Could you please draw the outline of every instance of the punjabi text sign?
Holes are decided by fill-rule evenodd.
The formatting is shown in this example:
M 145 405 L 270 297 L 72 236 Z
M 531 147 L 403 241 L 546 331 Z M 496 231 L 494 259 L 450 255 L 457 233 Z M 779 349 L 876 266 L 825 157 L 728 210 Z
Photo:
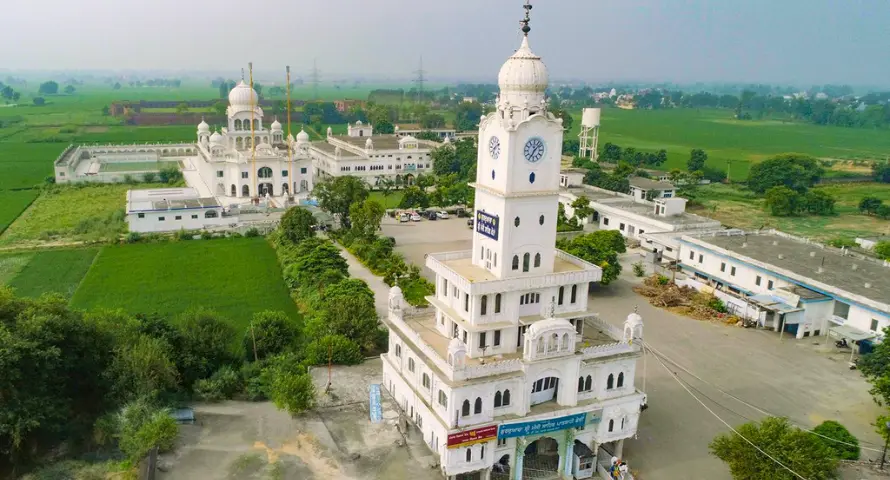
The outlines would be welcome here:
M 498 430 L 497 424 L 489 426 L 455 433 L 448 435 L 447 444 L 448 448 L 455 448 L 474 444 L 494 439 L 497 436 Z
M 498 240 L 499 232 L 499 217 L 482 211 L 477 211 L 475 224 L 476 232 L 480 233 L 494 240 Z
M 497 436 L 501 439 L 526 436 L 540 434 L 573 428 L 579 428 L 584 426 L 586 418 L 586 412 L 567 416 L 544 420 L 500 425 Z

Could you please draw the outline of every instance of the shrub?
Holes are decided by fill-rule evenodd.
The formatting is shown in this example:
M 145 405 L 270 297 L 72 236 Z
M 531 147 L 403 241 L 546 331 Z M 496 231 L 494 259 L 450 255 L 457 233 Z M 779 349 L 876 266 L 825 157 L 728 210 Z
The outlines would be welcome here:
M 180 230 L 174 233 L 174 239 L 178 241 L 185 241 L 190 240 L 193 238 L 194 234 L 191 232 L 187 231 L 184 229 L 180 229 Z
M 846 247 L 848 248 L 857 247 L 856 241 L 851 238 L 842 236 L 838 236 L 831 239 L 826 243 L 832 247 L 841 248 Z
M 242 343 L 246 358 L 254 360 L 254 355 L 260 359 L 279 354 L 285 351 L 295 343 L 298 333 L 298 326 L 283 312 L 265 311 L 254 314 L 250 327 L 245 331 Z
M 823 437 L 819 437 L 828 448 L 833 451 L 838 459 L 845 460 L 858 460 L 860 456 L 860 452 L 858 439 L 854 436 L 842 425 L 835 421 L 828 420 L 822 423 L 812 430 Z M 833 441 L 829 439 L 838 440 Z
M 363 360 L 361 349 L 357 343 L 342 335 L 327 335 L 327 336 L 314 340 L 307 345 L 305 351 L 305 360 L 312 365 L 327 365 L 330 357 L 332 363 L 340 365 L 353 365 L 361 363 Z
M 632 264 L 633 272 L 636 277 L 641 277 L 645 276 L 646 271 L 642 261 L 639 261 Z
M 160 451 L 171 450 L 178 434 L 178 425 L 167 410 L 157 408 L 144 400 L 138 400 L 125 406 L 118 415 L 119 433 L 119 446 L 122 452 L 133 462 L 139 461 L 156 445 Z
M 666 285 L 670 282 L 670 278 L 666 276 L 662 275 L 658 275 L 657 280 L 658 284 L 661 285 Z
M 241 380 L 244 387 L 244 393 L 247 400 L 254 401 L 259 401 L 266 400 L 267 396 L 265 386 L 263 382 L 262 372 L 265 365 L 264 361 L 244 363 L 241 368 Z
M 242 379 L 238 372 L 228 366 L 223 366 L 213 374 L 210 378 L 200 380 L 195 383 L 194 389 L 197 396 L 201 399 L 207 401 L 216 401 L 233 398 L 238 393 L 242 390 Z
M 707 306 L 713 310 L 722 313 L 727 313 L 728 311 L 723 301 L 715 296 L 711 296 L 707 302 Z
M 138 232 L 129 232 L 126 237 L 125 242 L 131 244 L 140 242 L 142 239 L 142 235 Z
M 293 415 L 297 415 L 315 406 L 315 388 L 311 377 L 307 372 L 306 368 L 294 354 L 286 354 L 273 357 L 261 373 L 261 380 L 264 385 L 264 391 L 269 398 L 279 408 L 287 411 Z
M 257 228 L 250 228 L 245 232 L 244 236 L 249 238 L 261 236 Z
M 156 173 L 152 172 L 147 172 L 143 174 L 143 181 L 147 183 L 153 183 L 156 181 L 157 177 Z
M 213 233 L 209 231 L 202 231 L 200 234 L 201 238 L 205 240 L 208 240 L 213 239 Z

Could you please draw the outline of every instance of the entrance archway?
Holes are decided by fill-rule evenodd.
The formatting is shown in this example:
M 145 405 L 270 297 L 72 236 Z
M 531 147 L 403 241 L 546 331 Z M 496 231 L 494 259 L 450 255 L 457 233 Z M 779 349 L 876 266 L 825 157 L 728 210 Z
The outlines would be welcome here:
M 282 194 L 286 195 L 289 194 L 289 188 L 287 183 L 283 183 L 282 186 Z
M 490 475 L 491 480 L 512 480 L 510 461 L 510 454 L 505 454 L 492 466 L 491 477 Z
M 249 187 L 248 185 L 243 185 L 242 188 L 242 196 L 244 197 L 248 197 L 250 196 Z
M 232 197 L 236 197 L 237 195 L 237 188 L 233 183 L 231 186 L 231 195 Z
M 270 196 L 274 196 L 274 191 L 272 183 L 261 183 L 258 187 L 259 195 L 264 198 L 267 194 Z
M 533 442 L 529 443 L 524 452 L 522 479 L 549 478 L 553 478 L 559 467 L 560 461 L 560 446 L 558 441 L 550 437 L 545 436 L 537 439 Z

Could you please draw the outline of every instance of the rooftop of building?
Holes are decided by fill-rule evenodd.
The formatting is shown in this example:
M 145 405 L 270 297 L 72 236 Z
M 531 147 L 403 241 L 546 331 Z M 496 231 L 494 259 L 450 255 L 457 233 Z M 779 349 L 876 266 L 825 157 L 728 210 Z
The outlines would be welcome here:
M 663 216 L 655 214 L 655 203 L 648 201 L 637 200 L 629 195 L 618 193 L 587 185 L 577 187 L 565 188 L 561 190 L 577 197 L 583 195 L 593 202 L 599 203 L 605 206 L 622 210 L 626 212 L 646 217 L 653 220 L 677 226 L 719 227 L 719 222 L 709 218 L 686 212 L 675 215 Z
M 138 212 L 195 209 L 209 208 L 221 206 L 215 197 L 200 197 L 198 191 L 193 188 L 162 188 L 156 189 L 128 190 L 127 195 L 127 213 Z
M 890 267 L 878 261 L 849 253 L 845 251 L 800 239 L 773 231 L 757 233 L 747 233 L 736 231 L 713 235 L 703 235 L 690 237 L 703 243 L 712 245 L 733 253 L 735 257 L 742 260 L 749 259 L 787 271 L 801 277 L 803 283 L 820 283 L 886 305 L 890 305 Z
M 331 139 L 345 142 L 355 147 L 364 149 L 369 138 L 375 150 L 398 150 L 401 142 L 406 140 L 394 135 L 349 136 L 347 135 L 334 135 Z M 418 150 L 423 150 L 428 148 L 426 142 L 418 140 Z
M 636 176 L 632 176 L 628 179 L 631 187 L 639 188 L 645 190 L 674 190 L 675 186 L 668 182 L 650 179 L 648 178 Z
M 489 281 L 500 280 L 494 273 L 473 263 L 471 256 L 452 260 L 446 260 L 443 263 L 454 270 L 457 274 L 466 279 L 472 283 Z M 554 264 L 553 273 L 579 272 L 584 270 L 583 266 L 557 256 L 554 260 Z

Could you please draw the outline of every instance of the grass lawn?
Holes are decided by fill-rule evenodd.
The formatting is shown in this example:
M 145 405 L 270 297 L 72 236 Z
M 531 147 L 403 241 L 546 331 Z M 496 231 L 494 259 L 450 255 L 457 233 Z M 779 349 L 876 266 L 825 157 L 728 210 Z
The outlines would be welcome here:
M 166 185 L 150 184 L 127 185 L 123 184 L 104 184 L 100 185 L 68 186 L 58 186 L 43 192 L 24 213 L 10 225 L 0 237 L 0 247 L 26 242 L 66 239 L 91 239 L 106 238 L 125 231 L 124 213 L 126 198 L 126 191 L 135 188 L 158 188 Z
M 394 191 L 390 192 L 388 196 L 384 197 L 383 192 L 379 191 L 372 191 L 369 198 L 378 202 L 382 204 L 387 209 L 398 208 L 399 205 L 404 195 L 402 191 Z
M 71 305 L 84 309 L 102 307 L 123 309 L 134 314 L 155 312 L 174 315 L 195 307 L 206 307 L 216 311 L 241 328 L 246 326 L 255 312 L 266 310 L 280 310 L 297 320 L 299 313 L 284 284 L 275 253 L 269 244 L 263 238 L 242 238 L 236 239 L 201 240 L 151 244 L 118 245 L 103 247 L 88 274 L 74 295 Z
M 180 165 L 178 161 L 161 161 L 157 162 L 128 162 L 106 163 L 102 164 L 101 171 L 104 172 L 136 172 L 158 170 L 171 167 L 179 167 Z
M 709 154 L 708 165 L 725 171 L 731 161 L 731 175 L 734 180 L 744 180 L 751 164 L 782 152 L 800 152 L 822 158 L 845 159 L 886 159 L 890 150 L 890 134 L 887 130 L 822 126 L 773 120 L 738 121 L 732 118 L 732 111 L 711 109 L 625 110 L 614 108 L 603 108 L 599 138 L 600 147 L 609 141 L 624 148 L 632 146 L 645 151 L 668 150 L 668 161 L 659 168 L 665 170 L 678 169 L 685 170 L 690 150 L 694 148 L 702 148 Z M 576 138 L 580 131 L 581 111 L 575 111 L 573 128 L 566 134 L 566 138 Z
M 77 249 L 44 250 L 37 252 L 30 256 L 29 260 L 8 283 L 15 289 L 19 296 L 36 297 L 42 294 L 52 292 L 61 294 L 67 298 L 71 297 L 88 271 L 99 250 L 98 248 L 83 248 Z
M 19 190 L 17 191 L 0 191 L 0 234 L 38 197 L 38 190 Z
M 689 211 L 721 221 L 725 226 L 750 230 L 762 228 L 773 228 L 796 235 L 820 241 L 826 241 L 839 236 L 852 237 L 867 235 L 871 236 L 882 233 L 890 235 L 890 221 L 858 213 L 858 203 L 865 195 L 874 195 L 890 203 L 890 184 L 852 183 L 830 185 L 815 187 L 829 193 L 837 199 L 836 207 L 837 215 L 827 216 L 804 215 L 793 217 L 773 217 L 764 209 L 764 201 L 751 192 L 735 186 L 716 184 L 700 187 L 696 200 L 704 206 L 690 206 Z

